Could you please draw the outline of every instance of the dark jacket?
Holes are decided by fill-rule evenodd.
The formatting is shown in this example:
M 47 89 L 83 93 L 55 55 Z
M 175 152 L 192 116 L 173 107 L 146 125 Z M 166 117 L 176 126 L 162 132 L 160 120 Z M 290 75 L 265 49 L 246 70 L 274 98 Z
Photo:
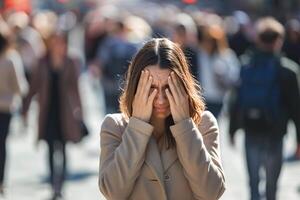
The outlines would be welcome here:
M 299 70 L 296 63 L 287 58 L 280 56 L 279 59 L 280 63 L 278 77 L 279 82 L 280 94 L 281 113 L 280 122 L 278 125 L 278 130 L 276 134 L 284 135 L 286 133 L 287 129 L 288 120 L 293 120 L 296 128 L 297 134 L 300 134 L 300 103 L 299 84 L 297 76 Z M 233 137 L 235 133 L 238 129 L 243 128 L 242 121 L 241 110 L 239 107 L 237 95 L 238 88 L 235 88 L 231 95 L 230 99 L 229 112 L 229 134 Z M 262 56 L 257 52 L 249 52 L 241 57 L 242 67 L 247 65 L 254 56 Z

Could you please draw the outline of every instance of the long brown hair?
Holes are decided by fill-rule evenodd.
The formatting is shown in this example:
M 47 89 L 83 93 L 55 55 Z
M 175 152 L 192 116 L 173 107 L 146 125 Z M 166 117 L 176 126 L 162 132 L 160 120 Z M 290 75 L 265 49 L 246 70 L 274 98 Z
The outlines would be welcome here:
M 169 69 L 175 72 L 176 75 L 180 78 L 189 97 L 190 111 L 190 115 L 196 124 L 200 124 L 201 119 L 201 115 L 205 108 L 205 105 L 201 93 L 200 86 L 191 74 L 187 61 L 184 54 L 178 45 L 169 40 L 165 38 L 158 39 L 152 39 L 145 44 L 138 52 L 132 61 L 127 72 L 126 77 L 124 89 L 122 94 L 120 98 L 120 109 L 127 119 L 132 116 L 132 104 L 137 88 L 138 83 L 140 78 L 141 72 L 144 68 L 150 65 L 157 65 L 163 69 Z M 174 144 L 174 139 L 168 127 L 175 123 L 170 115 L 166 120 L 166 125 L 168 125 L 167 134 L 166 133 L 168 144 Z

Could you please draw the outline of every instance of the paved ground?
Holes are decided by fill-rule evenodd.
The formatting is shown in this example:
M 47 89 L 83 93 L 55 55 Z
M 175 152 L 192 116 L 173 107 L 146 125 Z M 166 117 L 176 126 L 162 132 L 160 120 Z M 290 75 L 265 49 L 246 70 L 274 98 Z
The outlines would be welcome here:
M 0 199 L 15 200 L 45 200 L 49 199 L 50 193 L 50 188 L 46 182 L 47 176 L 47 168 L 46 161 L 47 149 L 44 143 L 35 144 L 35 124 L 34 120 L 36 117 L 36 105 L 32 105 L 29 123 L 29 128 L 24 129 L 17 116 L 13 119 L 12 130 L 8 139 L 8 156 L 5 197 Z M 98 191 L 97 182 L 99 147 L 99 138 L 98 136 L 102 118 L 103 120 L 102 104 L 98 102 L 103 102 L 100 93 L 94 92 L 99 90 L 99 86 L 89 79 L 87 75 L 83 75 L 81 79 L 81 92 L 84 97 L 83 103 L 85 110 L 85 115 L 87 124 L 91 131 L 91 135 L 78 145 L 68 144 L 68 161 L 69 175 L 65 187 L 64 194 L 66 200 L 95 200 L 104 199 Z M 236 147 L 230 147 L 225 134 L 227 127 L 226 117 L 221 119 L 220 124 L 222 132 L 221 142 L 222 146 L 222 157 L 227 179 L 227 190 L 221 200 L 248 200 L 247 183 L 247 179 L 244 162 L 243 141 L 243 133 L 237 134 L 237 143 Z M 299 189 L 300 183 L 300 162 L 285 164 L 281 175 L 278 200 L 296 200 L 300 199 L 300 193 Z M 285 155 L 289 155 L 295 146 L 294 139 L 294 130 L 291 125 L 289 134 L 285 141 Z

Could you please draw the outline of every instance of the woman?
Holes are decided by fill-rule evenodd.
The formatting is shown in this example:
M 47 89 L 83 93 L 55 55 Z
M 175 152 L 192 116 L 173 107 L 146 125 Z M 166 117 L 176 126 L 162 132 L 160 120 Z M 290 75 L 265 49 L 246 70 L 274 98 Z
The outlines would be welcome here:
M 22 64 L 19 55 L 15 49 L 11 48 L 12 44 L 11 45 L 10 31 L 7 27 L 4 21 L 0 20 L 0 195 L 4 194 L 4 181 L 6 158 L 6 141 L 9 131 L 9 127 L 12 113 L 16 111 L 19 106 L 18 103 L 19 102 L 17 97 L 22 97 L 20 96 L 25 95 L 28 89 L 28 86 Z
M 198 68 L 198 79 L 200 82 L 203 89 L 203 95 L 206 101 L 207 110 L 213 113 L 216 118 L 218 118 L 221 112 L 223 106 L 223 102 L 226 92 L 230 90 L 237 82 L 239 77 L 239 72 L 240 66 L 239 61 L 235 53 L 228 47 L 227 40 L 225 33 L 223 29 L 220 25 L 214 24 L 212 25 L 210 24 L 204 27 L 202 40 L 199 41 Z
M 24 108 L 23 113 L 25 117 L 32 98 L 36 93 L 38 95 L 39 111 L 39 125 L 38 138 L 46 140 L 49 148 L 49 163 L 51 182 L 53 193 L 53 199 L 57 199 L 61 197 L 61 193 L 66 173 L 66 155 L 65 146 L 67 141 L 77 142 L 81 139 L 80 122 L 82 118 L 81 109 L 81 105 L 78 87 L 78 71 L 79 69 L 75 61 L 67 56 L 67 37 L 66 33 L 58 31 L 51 36 L 47 41 L 48 49 L 48 53 L 40 62 L 33 72 L 28 96 L 24 99 Z
M 101 128 L 101 148 L 99 182 L 99 188 L 107 199 L 136 199 L 151 200 L 170 199 L 174 200 L 191 199 L 200 199 L 211 200 L 218 199 L 224 191 L 225 181 L 219 153 L 219 132 L 216 120 L 210 112 L 204 112 L 204 103 L 198 91 L 197 86 L 188 69 L 187 62 L 181 49 L 175 44 L 167 39 L 153 39 L 145 44 L 135 57 L 129 67 L 125 88 L 120 99 L 120 106 L 121 114 L 111 114 L 106 116 Z

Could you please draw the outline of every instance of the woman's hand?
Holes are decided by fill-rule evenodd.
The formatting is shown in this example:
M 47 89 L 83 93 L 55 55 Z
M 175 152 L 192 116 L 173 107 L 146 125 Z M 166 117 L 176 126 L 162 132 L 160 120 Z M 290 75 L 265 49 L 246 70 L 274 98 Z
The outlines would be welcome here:
M 133 102 L 132 106 L 133 108 L 132 116 L 138 119 L 142 120 L 148 123 L 152 114 L 153 104 L 154 99 L 157 93 L 157 89 L 154 89 L 149 95 L 151 86 L 153 79 L 148 70 L 142 70 L 141 74 L 137 89 Z
M 174 72 L 171 72 L 171 74 L 168 78 L 168 82 L 170 90 L 166 88 L 166 94 L 170 104 L 171 113 L 174 121 L 176 123 L 180 122 L 182 120 L 186 119 L 190 117 L 189 110 L 189 98 L 182 84 L 179 79 L 175 74 Z

